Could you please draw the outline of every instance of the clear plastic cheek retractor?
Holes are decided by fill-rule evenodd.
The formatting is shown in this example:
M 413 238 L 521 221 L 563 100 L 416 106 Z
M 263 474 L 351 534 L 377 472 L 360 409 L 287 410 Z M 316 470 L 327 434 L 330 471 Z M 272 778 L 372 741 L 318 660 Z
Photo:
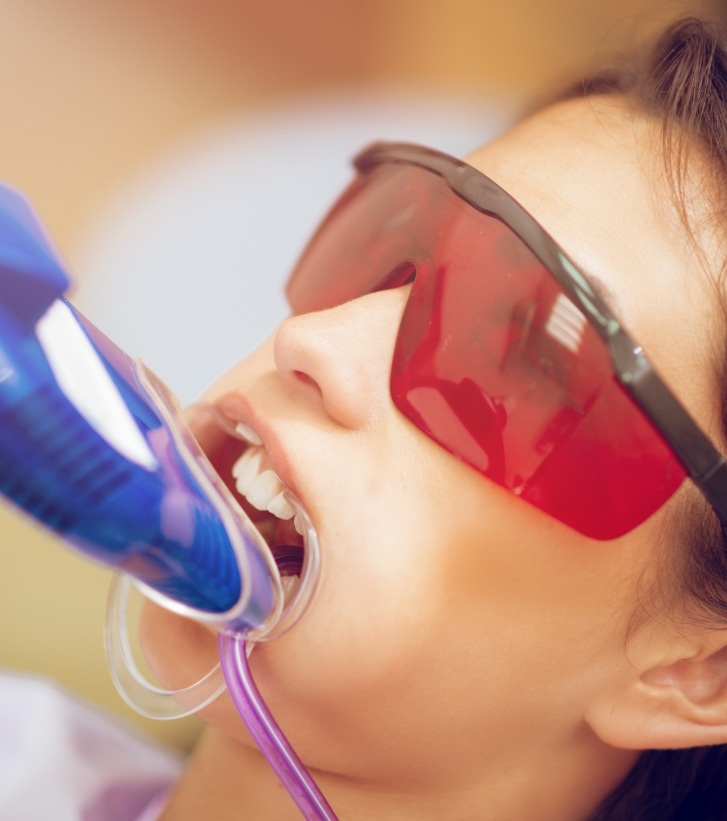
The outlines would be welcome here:
M 245 649 L 288 628 L 304 610 L 317 580 L 318 550 L 315 532 L 294 496 L 289 499 L 304 524 L 305 548 L 294 569 L 301 579 L 286 602 L 279 566 L 265 540 L 235 500 L 196 442 L 172 393 L 140 362 L 130 359 L 64 299 L 70 281 L 25 199 L 13 190 L 0 184 L 0 492 L 87 557 L 121 571 L 112 589 L 107 617 L 107 649 L 113 677 L 124 699 L 141 712 L 158 718 L 172 718 L 200 710 L 228 686 L 238 709 L 306 818 L 331 819 L 335 817 L 273 721 L 250 678 Z M 134 661 L 126 626 L 127 600 L 131 583 L 161 606 L 219 630 L 221 666 L 184 690 L 165 691 L 147 680 Z

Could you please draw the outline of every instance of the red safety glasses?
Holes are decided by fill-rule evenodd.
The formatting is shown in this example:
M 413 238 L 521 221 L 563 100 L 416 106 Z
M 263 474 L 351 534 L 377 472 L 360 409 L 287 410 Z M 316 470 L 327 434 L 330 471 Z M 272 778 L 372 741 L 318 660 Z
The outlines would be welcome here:
M 522 207 L 490 179 L 466 163 L 432 150 L 405 144 L 376 144 L 355 159 L 358 174 L 314 235 L 287 284 L 288 300 L 296 314 L 325 309 L 371 292 L 413 282 L 397 337 L 391 376 L 391 394 L 396 407 L 422 431 L 491 480 L 583 534 L 596 539 L 616 538 L 637 526 L 661 506 L 688 474 L 702 490 L 723 522 L 727 522 L 727 471 L 724 460 L 657 374 L 576 265 Z

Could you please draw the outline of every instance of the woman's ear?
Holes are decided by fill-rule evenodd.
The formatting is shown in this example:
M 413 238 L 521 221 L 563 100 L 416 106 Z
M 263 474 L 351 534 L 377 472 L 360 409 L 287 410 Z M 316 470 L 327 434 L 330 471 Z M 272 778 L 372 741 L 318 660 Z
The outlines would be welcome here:
M 629 641 L 628 655 L 633 671 L 613 688 L 598 695 L 592 702 L 586 714 L 586 722 L 603 741 L 615 747 L 634 749 L 674 749 L 727 743 L 727 631 L 707 631 L 678 636 L 665 630 L 650 631 L 647 638 L 642 637 L 635 648 Z

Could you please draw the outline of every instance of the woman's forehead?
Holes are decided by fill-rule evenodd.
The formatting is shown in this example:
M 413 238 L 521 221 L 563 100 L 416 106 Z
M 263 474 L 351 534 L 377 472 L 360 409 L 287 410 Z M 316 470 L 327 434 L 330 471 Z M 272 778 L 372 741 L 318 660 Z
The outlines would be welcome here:
M 712 250 L 720 245 L 706 238 L 705 256 L 701 256 L 679 214 L 664 169 L 658 124 L 634 112 L 617 98 L 585 98 L 558 104 L 530 117 L 498 140 L 476 151 L 467 159 L 513 195 L 598 283 L 607 302 L 685 404 L 706 428 L 714 429 L 715 411 L 714 363 L 721 350 L 722 322 L 710 274 L 723 266 Z M 704 268 L 705 257 L 712 272 Z

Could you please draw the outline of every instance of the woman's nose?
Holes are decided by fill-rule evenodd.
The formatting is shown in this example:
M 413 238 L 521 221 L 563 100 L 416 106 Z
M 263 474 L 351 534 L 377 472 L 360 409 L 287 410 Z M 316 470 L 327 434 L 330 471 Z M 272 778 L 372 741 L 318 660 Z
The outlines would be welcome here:
M 396 338 L 411 285 L 399 288 L 372 293 L 327 310 L 293 316 L 285 320 L 279 328 L 274 341 L 275 366 L 301 398 L 321 403 L 326 413 L 339 424 L 353 429 L 366 425 L 390 402 L 389 379 Z

